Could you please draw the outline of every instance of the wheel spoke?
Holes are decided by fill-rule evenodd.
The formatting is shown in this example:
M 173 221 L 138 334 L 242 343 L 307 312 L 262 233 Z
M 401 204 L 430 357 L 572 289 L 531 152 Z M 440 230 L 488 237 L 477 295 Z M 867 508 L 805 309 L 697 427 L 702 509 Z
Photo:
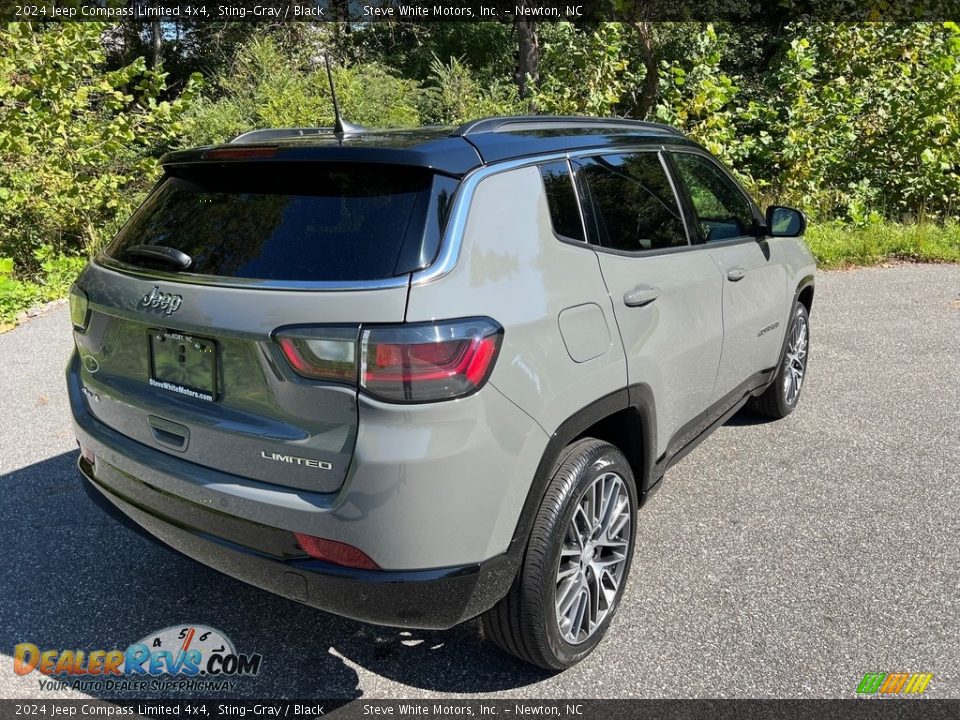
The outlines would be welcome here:
M 573 537 L 581 549 L 584 547 L 585 538 L 589 536 L 591 524 L 587 512 L 582 503 L 578 507 L 574 515 L 571 528 Z
M 595 532 L 601 521 L 601 514 L 600 505 L 602 501 L 602 483 L 595 483 L 592 487 L 590 507 L 591 511 L 591 535 Z
M 613 553 L 610 555 L 593 561 L 593 566 L 597 568 L 608 569 L 625 560 L 625 555 L 621 553 Z M 626 547 L 626 543 L 624 543 L 624 547 Z
M 565 569 L 563 567 L 558 573 L 557 580 L 561 581 L 577 575 L 580 572 L 579 563 L 569 563 Z
M 602 503 L 600 511 L 599 524 L 601 530 L 607 529 L 609 523 L 612 509 L 614 509 L 615 501 L 615 497 L 617 497 L 618 487 L 616 482 L 609 478 L 604 484 L 602 495 Z
M 583 587 L 581 579 L 579 575 L 566 581 L 563 585 L 557 592 L 557 606 L 558 612 L 562 615 L 567 615 L 580 594 Z
M 614 538 L 597 544 L 599 548 L 613 552 L 625 551 L 629 543 L 627 540 Z
M 607 569 L 603 570 L 602 580 L 601 585 L 603 589 L 605 608 L 611 607 L 615 599 L 619 586 L 619 580 Z
M 574 637 L 579 637 L 584 628 L 583 627 L 585 620 L 587 620 L 587 615 L 589 600 L 589 591 L 583 587 L 577 595 L 576 612 L 575 612 L 571 630 Z
M 629 529 L 628 525 L 630 520 L 629 513 L 619 516 L 608 531 L 607 536 L 603 541 L 603 545 L 608 546 L 618 546 L 622 543 L 624 546 L 627 542 L 622 539 L 622 533 L 624 529 Z
M 601 603 L 601 587 L 599 575 L 595 572 L 590 570 L 587 589 L 589 597 L 588 618 L 588 634 L 598 625 L 601 614 L 600 601 Z
M 628 523 L 630 518 L 628 510 L 629 502 L 625 494 L 619 501 L 616 507 L 606 522 L 602 536 L 603 539 L 608 542 L 618 537 L 624 526 Z

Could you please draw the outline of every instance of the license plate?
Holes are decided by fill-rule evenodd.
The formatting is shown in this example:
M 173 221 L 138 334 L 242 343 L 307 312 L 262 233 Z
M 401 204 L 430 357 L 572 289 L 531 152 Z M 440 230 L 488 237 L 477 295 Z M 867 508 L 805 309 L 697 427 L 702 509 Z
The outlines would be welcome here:
M 150 385 L 168 391 L 202 400 L 211 401 L 216 400 L 217 376 L 217 347 L 215 341 L 209 339 L 155 329 L 150 331 Z

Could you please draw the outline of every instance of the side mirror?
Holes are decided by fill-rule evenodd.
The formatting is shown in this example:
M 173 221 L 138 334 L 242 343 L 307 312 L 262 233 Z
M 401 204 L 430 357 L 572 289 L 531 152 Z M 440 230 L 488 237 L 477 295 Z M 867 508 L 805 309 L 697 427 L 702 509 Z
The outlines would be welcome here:
M 790 207 L 774 205 L 767 208 L 765 215 L 768 232 L 771 237 L 799 237 L 804 234 L 807 223 L 804 214 L 799 210 Z

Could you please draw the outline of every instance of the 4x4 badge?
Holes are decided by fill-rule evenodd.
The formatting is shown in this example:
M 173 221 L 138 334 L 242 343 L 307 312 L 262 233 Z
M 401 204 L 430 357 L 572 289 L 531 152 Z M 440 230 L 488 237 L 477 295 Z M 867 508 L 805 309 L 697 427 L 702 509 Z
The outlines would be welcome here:
M 182 303 L 182 296 L 177 294 L 162 293 L 156 285 L 152 291 L 144 295 L 141 301 L 142 306 L 162 310 L 167 316 L 175 313 L 180 307 Z

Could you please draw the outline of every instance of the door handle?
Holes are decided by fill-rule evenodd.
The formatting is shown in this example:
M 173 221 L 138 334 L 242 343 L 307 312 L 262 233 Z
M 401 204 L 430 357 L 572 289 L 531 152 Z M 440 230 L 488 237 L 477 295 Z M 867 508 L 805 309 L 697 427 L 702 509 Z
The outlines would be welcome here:
M 730 267 L 727 272 L 727 279 L 733 282 L 737 282 L 741 280 L 745 277 L 747 270 L 741 267 Z
M 660 289 L 647 285 L 639 285 L 623 295 L 623 300 L 625 305 L 629 307 L 641 307 L 649 304 L 656 300 L 660 293 Z

